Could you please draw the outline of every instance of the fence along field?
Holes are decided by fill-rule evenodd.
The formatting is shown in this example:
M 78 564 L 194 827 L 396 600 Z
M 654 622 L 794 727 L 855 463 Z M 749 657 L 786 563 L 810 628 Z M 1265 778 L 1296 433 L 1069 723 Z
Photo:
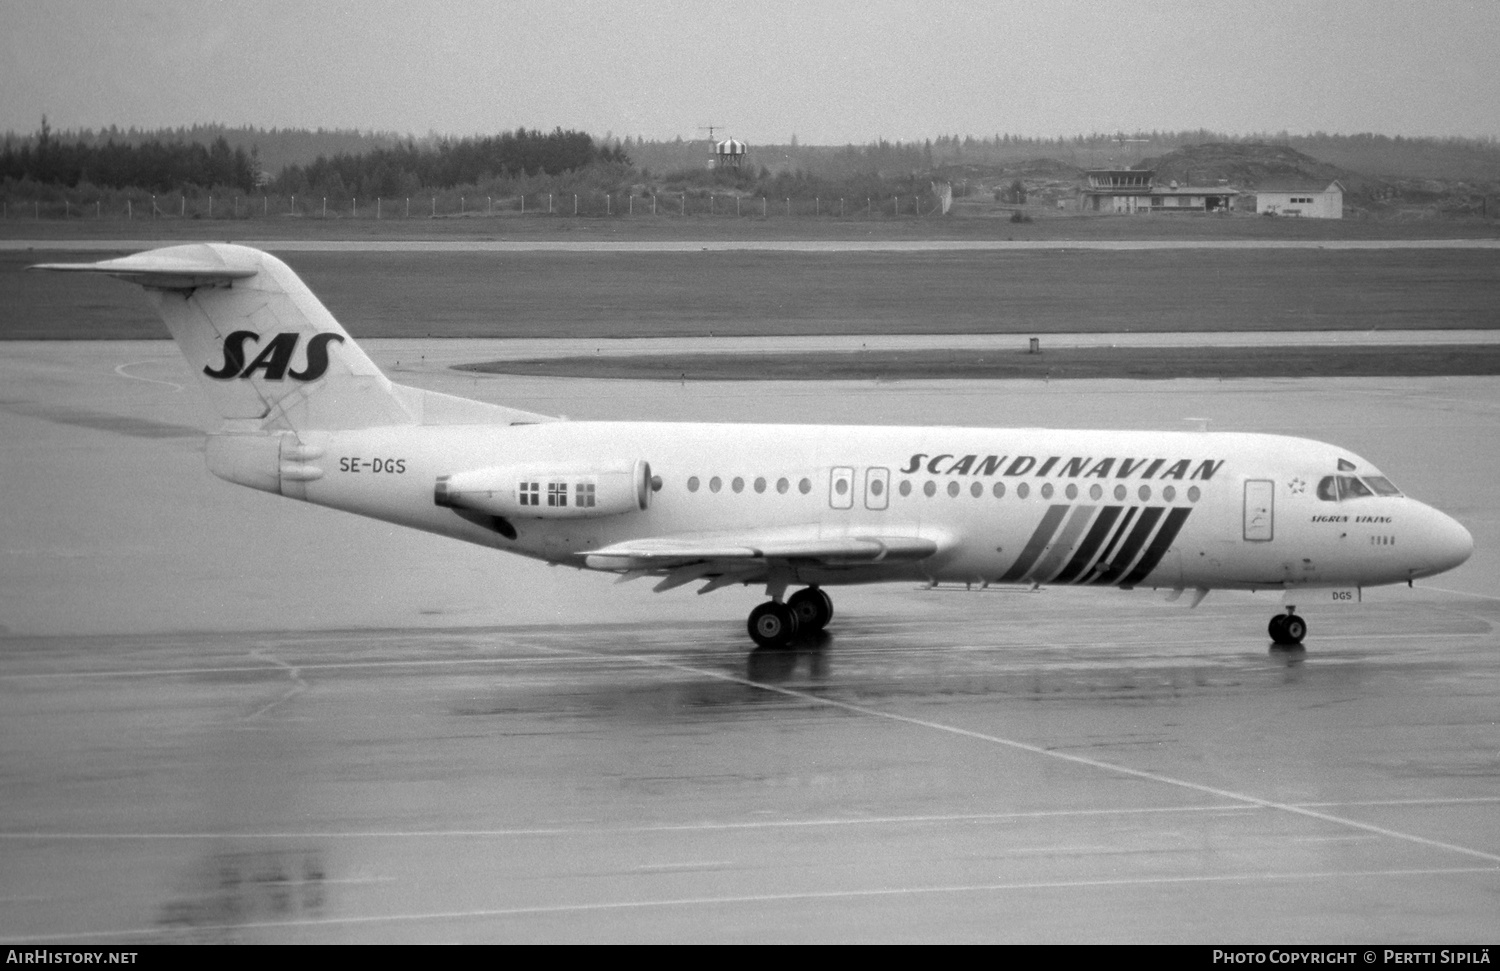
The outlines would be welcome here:
M 414 196 L 365 198 L 220 192 L 156 194 L 118 190 L 56 190 L 47 193 L 50 198 L 0 196 L 0 220 L 126 221 L 299 219 L 336 221 L 425 219 L 480 216 L 657 217 L 711 216 L 745 218 L 801 217 L 859 218 L 930 217 L 943 214 L 934 193 L 827 197 L 774 197 L 702 189 L 641 193 L 627 192 L 541 192 L 500 197 L 452 191 L 428 192 Z

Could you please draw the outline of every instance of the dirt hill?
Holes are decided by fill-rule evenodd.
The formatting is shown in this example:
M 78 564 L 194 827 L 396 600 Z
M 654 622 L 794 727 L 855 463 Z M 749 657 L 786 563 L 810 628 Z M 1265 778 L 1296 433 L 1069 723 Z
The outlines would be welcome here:
M 1214 184 L 1221 180 L 1251 195 L 1259 187 L 1291 182 L 1324 185 L 1336 179 L 1344 185 L 1346 218 L 1372 217 L 1386 219 L 1427 219 L 1491 215 L 1491 199 L 1500 189 L 1500 178 L 1478 178 L 1374 176 L 1331 164 L 1281 144 L 1239 142 L 1190 145 L 1154 158 L 1143 159 L 1136 167 L 1155 170 L 1158 184 L 1174 180 L 1186 184 Z
M 1162 156 L 1146 159 L 1134 167 L 1155 170 L 1158 184 L 1174 180 L 1183 184 L 1212 185 L 1222 180 L 1242 190 L 1251 191 L 1264 184 L 1297 181 L 1326 184 L 1338 178 L 1351 192 L 1369 181 L 1358 174 L 1318 160 L 1286 146 L 1260 143 L 1210 143 L 1184 147 Z

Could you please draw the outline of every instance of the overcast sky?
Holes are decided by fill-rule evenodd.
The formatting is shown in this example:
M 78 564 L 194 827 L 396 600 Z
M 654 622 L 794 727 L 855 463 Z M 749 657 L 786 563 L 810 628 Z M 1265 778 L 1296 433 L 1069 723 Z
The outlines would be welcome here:
M 1270 131 L 1500 137 L 1500 3 L 1495 0 L 1133 0 L 996 0 L 973 2 L 886 0 L 616 0 L 612 2 L 449 0 L 404 3 L 387 0 L 0 0 L 0 130 L 33 132 L 44 113 L 54 128 L 174 126 L 197 123 L 472 134 L 525 126 L 661 139 L 702 137 L 708 123 L 751 143 L 831 144 L 1003 132 L 1047 136 L 1095 131 L 1208 129 L 1238 133 Z

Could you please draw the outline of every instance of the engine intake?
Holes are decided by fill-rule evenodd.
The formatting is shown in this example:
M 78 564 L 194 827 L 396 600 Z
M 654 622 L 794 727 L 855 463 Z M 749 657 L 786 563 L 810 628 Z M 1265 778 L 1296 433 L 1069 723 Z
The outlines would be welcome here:
M 639 460 L 611 465 L 523 465 L 490 467 L 437 477 L 433 499 L 439 507 L 470 510 L 508 518 L 566 519 L 602 517 L 642 511 L 649 507 L 652 479 L 649 463 Z

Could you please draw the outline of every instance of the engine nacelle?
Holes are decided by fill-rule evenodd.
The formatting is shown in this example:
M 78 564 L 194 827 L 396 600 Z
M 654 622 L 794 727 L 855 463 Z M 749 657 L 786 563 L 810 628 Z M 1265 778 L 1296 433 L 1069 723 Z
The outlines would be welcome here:
M 509 519 L 522 518 L 562 519 L 601 517 L 641 511 L 648 509 L 653 481 L 648 462 L 637 460 L 610 465 L 536 464 L 490 467 L 438 477 L 433 498 L 438 506 L 476 511 Z

